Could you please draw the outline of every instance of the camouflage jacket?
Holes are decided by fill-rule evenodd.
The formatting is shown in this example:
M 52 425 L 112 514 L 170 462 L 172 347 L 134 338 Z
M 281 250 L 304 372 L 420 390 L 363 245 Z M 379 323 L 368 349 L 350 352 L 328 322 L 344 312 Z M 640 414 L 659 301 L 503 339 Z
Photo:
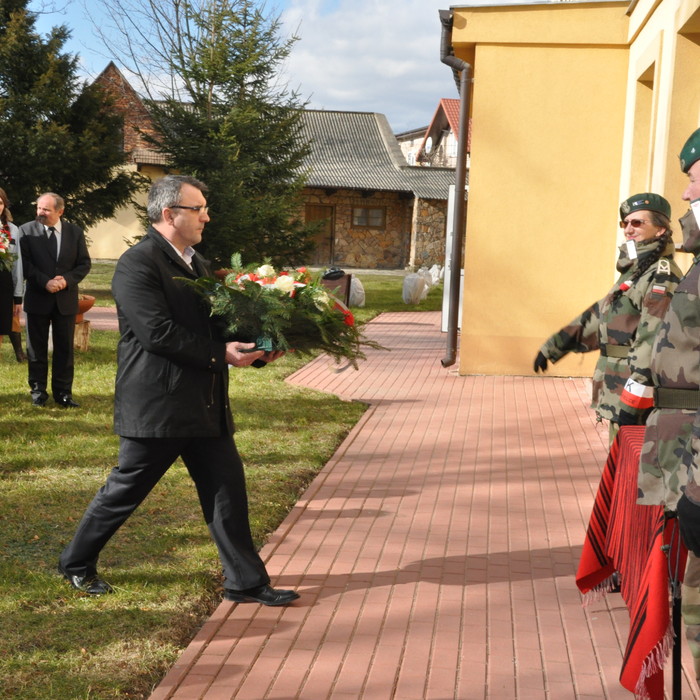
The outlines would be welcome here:
M 639 470 L 639 497 L 637 502 L 644 505 L 665 504 L 668 509 L 674 510 L 683 488 L 690 499 L 700 504 L 700 411 L 654 407 L 647 421 Z M 652 378 L 655 386 L 673 389 L 700 390 L 700 232 L 692 219 L 686 219 L 693 214 L 689 212 L 680 220 L 684 231 L 683 249 L 696 254 L 692 265 L 679 285 L 659 329 L 651 359 Z
M 656 387 L 700 390 L 700 240 L 683 243 L 685 249 L 696 254 L 693 264 L 678 285 L 664 317 L 658 328 L 650 364 L 652 383 Z M 645 438 L 641 453 L 638 483 L 638 503 L 642 505 L 665 505 L 667 509 L 674 510 L 687 480 L 687 471 L 683 466 L 694 462 L 687 442 L 695 425 L 700 436 L 700 419 L 693 410 L 654 408 L 646 421 Z M 646 374 L 636 369 L 631 376 L 629 384 L 640 383 L 639 397 L 643 397 L 645 389 L 640 385 L 646 382 Z
M 625 291 L 613 303 L 613 294 L 633 276 L 640 261 L 656 247 L 656 241 L 638 245 L 638 258 L 633 261 L 628 257 L 626 244 L 621 245 L 617 268 L 622 273 L 613 287 L 604 298 L 595 303 L 549 339 L 539 350 L 554 363 L 569 352 L 579 353 L 602 350 L 593 377 L 592 405 L 599 417 L 615 422 L 619 420 L 620 396 L 630 375 L 632 362 L 645 377 L 647 384 L 651 385 L 649 365 L 654 336 L 682 273 L 673 260 L 673 245 L 670 241 L 661 258 L 653 264 Z M 629 349 L 625 358 L 608 355 L 610 346 L 622 346 Z M 639 421 L 644 420 L 640 413 Z

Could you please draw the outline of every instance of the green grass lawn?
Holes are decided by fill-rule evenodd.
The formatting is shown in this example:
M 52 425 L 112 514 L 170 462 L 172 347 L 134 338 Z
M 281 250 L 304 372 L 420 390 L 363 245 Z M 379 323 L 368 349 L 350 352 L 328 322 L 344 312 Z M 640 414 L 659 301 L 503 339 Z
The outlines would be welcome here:
M 79 286 L 81 293 L 92 295 L 96 297 L 95 306 L 114 306 L 114 302 L 111 292 L 111 283 L 114 270 L 115 262 L 93 262 L 91 269 L 86 277 Z
M 0 640 L 0 697 L 16 700 L 146 698 L 220 600 L 219 563 L 204 523 L 193 486 L 183 465 L 177 462 L 103 552 L 99 566 L 117 593 L 94 599 L 75 593 L 55 572 L 57 556 L 70 537 L 88 502 L 115 463 L 119 439 L 112 433 L 112 405 L 117 333 L 92 331 L 90 351 L 77 354 L 74 393 L 82 408 L 72 411 L 31 407 L 26 380 L 26 364 L 16 364 L 9 341 L 0 345 L 0 477 L 2 489 L 0 516 L 0 614 L 4 627 Z M 261 547 L 362 414 L 365 406 L 286 384 L 283 379 L 305 362 L 291 355 L 263 369 L 232 370 L 231 391 L 237 428 L 236 440 L 246 466 L 254 538 Z M 441 287 L 436 287 L 419 307 L 407 307 L 401 300 L 402 273 L 362 276 L 367 298 L 366 309 L 353 309 L 358 318 L 369 318 L 384 310 L 431 310 L 441 308 Z M 97 263 L 80 290 L 98 296 L 98 305 L 110 304 L 111 263 Z

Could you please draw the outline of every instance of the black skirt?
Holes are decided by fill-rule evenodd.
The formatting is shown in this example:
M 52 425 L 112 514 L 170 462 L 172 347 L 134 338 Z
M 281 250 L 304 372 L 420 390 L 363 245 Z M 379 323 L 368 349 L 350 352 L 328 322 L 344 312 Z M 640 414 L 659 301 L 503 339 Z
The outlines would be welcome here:
M 12 328 L 14 301 L 14 285 L 11 271 L 0 270 L 0 335 L 7 335 L 11 332 Z

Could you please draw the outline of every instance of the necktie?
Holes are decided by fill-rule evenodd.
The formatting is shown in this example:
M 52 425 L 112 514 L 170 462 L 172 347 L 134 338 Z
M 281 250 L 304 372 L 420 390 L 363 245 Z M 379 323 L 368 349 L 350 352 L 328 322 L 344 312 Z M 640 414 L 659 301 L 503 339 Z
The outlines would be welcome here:
M 49 250 L 54 260 L 56 260 L 57 256 L 57 240 L 55 231 L 55 227 L 49 227 L 50 234 L 48 239 L 49 245 Z

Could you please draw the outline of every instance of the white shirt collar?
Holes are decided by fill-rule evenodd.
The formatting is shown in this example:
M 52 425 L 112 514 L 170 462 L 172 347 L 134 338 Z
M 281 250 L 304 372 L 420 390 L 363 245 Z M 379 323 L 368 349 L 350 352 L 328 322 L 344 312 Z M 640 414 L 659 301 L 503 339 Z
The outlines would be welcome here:
M 181 259 L 193 270 L 192 261 L 195 254 L 195 250 L 191 246 L 187 246 L 182 253 L 181 251 L 166 238 L 163 236 L 164 240 L 166 240 Z

